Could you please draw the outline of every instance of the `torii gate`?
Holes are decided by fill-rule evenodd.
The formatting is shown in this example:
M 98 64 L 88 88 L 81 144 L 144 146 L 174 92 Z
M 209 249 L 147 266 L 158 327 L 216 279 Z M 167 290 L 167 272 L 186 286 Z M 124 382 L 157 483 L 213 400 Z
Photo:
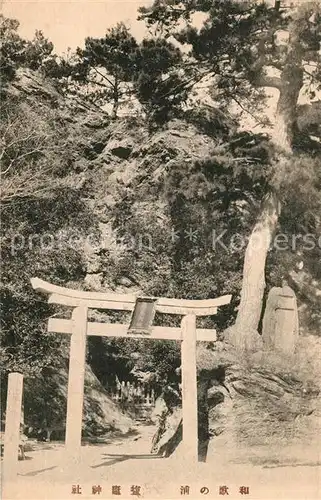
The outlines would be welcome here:
M 231 299 L 231 294 L 214 299 L 194 300 L 138 297 L 133 295 L 110 293 L 84 292 L 53 285 L 37 278 L 32 278 L 31 283 L 35 290 L 49 295 L 48 303 L 74 307 L 71 320 L 53 318 L 49 318 L 47 331 L 66 334 L 71 334 L 66 425 L 66 435 L 65 442 L 67 454 L 72 457 L 79 456 L 81 444 L 84 383 L 85 371 L 86 341 L 87 335 L 158 339 L 181 340 L 181 355 L 183 438 L 184 455 L 190 460 L 198 461 L 197 379 L 196 370 L 196 341 L 216 341 L 216 330 L 210 329 L 196 329 L 196 317 L 215 315 L 218 307 L 229 304 Z M 87 317 L 89 308 L 111 310 L 132 311 L 132 315 L 130 325 L 89 322 Z M 155 312 L 178 315 L 182 316 L 181 328 L 152 326 Z

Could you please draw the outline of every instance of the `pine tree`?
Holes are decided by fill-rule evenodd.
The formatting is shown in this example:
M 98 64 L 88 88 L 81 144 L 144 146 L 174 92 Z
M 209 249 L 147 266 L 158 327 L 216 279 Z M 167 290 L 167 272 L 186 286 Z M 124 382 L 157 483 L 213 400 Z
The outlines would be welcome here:
M 189 0 L 185 2 L 156 0 L 151 8 L 141 8 L 141 16 L 150 28 L 154 28 L 158 34 L 167 38 L 172 36 L 182 44 L 191 45 L 189 65 L 197 68 L 200 78 L 210 77 L 212 87 L 211 91 L 217 101 L 235 101 L 242 107 L 250 110 L 264 108 L 267 87 L 278 90 L 277 112 L 273 126 L 272 138 L 276 151 L 275 172 L 284 182 L 289 161 L 294 163 L 295 155 L 308 149 L 312 152 L 318 150 L 318 144 L 312 141 L 307 132 L 319 133 L 321 112 L 320 102 L 314 100 L 321 88 L 321 8 L 318 2 L 309 2 L 289 9 L 283 7 L 282 2 L 276 1 L 273 7 L 265 2 L 224 0 Z M 281 207 L 278 192 L 272 189 L 263 201 L 261 213 L 251 235 L 245 256 L 241 300 L 235 327 L 235 341 L 241 345 L 250 345 L 255 337 L 260 317 L 265 286 L 265 266 L 267 254 L 278 222 Z M 299 97 L 304 88 L 308 88 L 311 103 L 303 108 L 299 106 Z M 193 15 L 199 11 L 207 16 L 200 29 L 193 26 Z M 262 243 L 258 248 L 254 246 L 258 240 Z M 195 73 L 193 84 L 198 81 Z M 281 34 L 285 35 L 282 42 Z
M 41 31 L 37 30 L 34 37 L 31 41 L 24 40 L 18 33 L 20 23 L 16 20 L 7 18 L 0 14 L 0 33 L 2 41 L 0 51 L 0 64 L 2 91 L 4 93 L 6 85 L 14 79 L 16 74 L 17 69 L 21 67 L 28 68 L 35 70 L 39 69 L 47 58 L 52 55 L 53 48 L 53 44 L 45 37 Z
M 133 79 L 135 95 L 146 113 L 153 121 L 166 121 L 171 111 L 179 109 L 182 103 L 186 100 L 187 94 L 181 86 L 182 80 L 178 68 L 182 65 L 183 59 L 181 51 L 170 42 L 164 39 L 151 38 L 149 39 L 144 39 L 137 49 L 135 57 L 135 70 L 133 75 Z
M 137 46 L 137 42 L 123 23 L 118 23 L 116 26 L 108 30 L 104 38 L 96 38 L 88 37 L 85 41 L 85 49 L 77 48 L 78 64 L 73 65 L 71 74 L 75 80 L 88 84 L 91 91 L 92 98 L 97 101 L 104 102 L 111 100 L 112 104 L 112 114 L 113 118 L 117 117 L 118 110 L 123 98 L 129 93 L 128 85 L 131 81 L 132 75 L 134 71 L 134 57 Z

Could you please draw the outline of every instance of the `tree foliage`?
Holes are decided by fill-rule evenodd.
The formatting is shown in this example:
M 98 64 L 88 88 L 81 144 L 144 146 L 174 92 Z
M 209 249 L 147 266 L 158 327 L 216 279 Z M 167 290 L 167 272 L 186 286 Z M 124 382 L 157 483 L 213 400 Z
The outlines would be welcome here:
M 18 97 L 10 96 L 1 103 L 1 117 L 0 126 L 1 144 L 0 151 L 2 186 L 2 203 L 13 201 L 20 198 L 33 197 L 43 195 L 62 182 L 60 178 L 64 176 L 61 152 L 64 148 L 66 143 L 63 128 L 54 119 L 55 113 L 46 107 L 39 113 L 39 109 L 33 110 L 25 104 L 23 100 Z
M 138 100 L 149 117 L 156 121 L 164 122 L 169 118 L 170 112 L 180 108 L 181 104 L 186 100 L 187 95 L 180 89 L 181 83 L 181 78 L 179 73 L 179 69 L 182 64 L 183 58 L 179 49 L 170 42 L 164 39 L 144 39 L 136 52 L 135 62 L 134 83 L 135 94 Z
M 41 408 L 48 414 L 49 400 L 57 398 L 57 412 L 61 396 L 57 381 L 44 374 L 44 370 L 49 367 L 53 370 L 58 370 L 64 343 L 58 336 L 47 332 L 47 320 L 52 311 L 45 298 L 33 293 L 29 278 L 36 276 L 62 283 L 83 280 L 85 267 L 81 245 L 76 245 L 74 233 L 81 242 L 94 223 L 94 219 L 82 202 L 80 192 L 75 183 L 70 184 L 67 180 L 69 169 L 68 160 L 65 149 L 68 133 L 58 111 L 55 93 L 51 94 L 51 87 L 41 91 L 33 86 L 36 96 L 26 99 L 8 83 L 5 98 L 1 103 L 1 120 L 0 124 L 1 138 L 2 196 L 0 208 L 1 218 L 1 255 L 5 264 L 2 270 L 0 287 L 1 303 L 1 396 L 5 397 L 8 373 L 14 371 L 23 373 L 26 381 L 27 393 L 32 387 L 29 377 L 42 387 L 34 407 L 33 422 L 36 414 L 38 424 L 44 416 Z M 40 399 L 44 404 L 43 397 L 47 385 L 47 406 L 38 406 Z M 39 61 L 34 52 L 28 60 Z M 49 94 L 53 99 L 47 100 Z M 5 407 L 1 405 L 2 412 Z
M 85 49 L 78 48 L 74 57 L 71 63 L 67 64 L 63 62 L 60 65 L 63 73 L 69 74 L 74 81 L 87 86 L 88 92 L 88 96 L 94 101 L 101 105 L 112 102 L 112 116 L 117 118 L 118 108 L 129 93 L 129 89 L 128 85 L 131 81 L 134 70 L 134 54 L 137 47 L 137 42 L 123 23 L 119 23 L 114 27 L 108 29 L 104 38 L 97 38 L 89 37 L 85 39 Z
M 18 33 L 19 21 L 7 18 L 0 14 L 0 33 L 2 42 L 0 52 L 0 64 L 2 88 L 2 92 L 4 92 L 7 84 L 15 79 L 16 71 L 19 67 L 27 67 L 34 70 L 39 69 L 45 60 L 52 54 L 53 48 L 53 44 L 47 39 L 46 39 L 41 31 L 37 30 L 32 41 L 24 40 Z
M 160 115 L 168 116 L 169 109 L 179 106 L 184 100 L 184 94 L 175 91 L 181 82 L 177 70 L 182 61 L 181 51 L 170 42 L 164 39 L 145 39 L 139 44 L 122 22 L 114 27 L 107 30 L 105 38 L 86 38 L 84 49 L 78 48 L 68 61 L 64 59 L 47 62 L 46 68 L 47 74 L 56 78 L 69 77 L 77 86 L 76 90 L 80 93 L 86 93 L 87 97 L 100 105 L 112 104 L 112 116 L 116 119 L 120 105 L 129 103 L 134 99 L 138 100 L 148 116 L 153 116 L 155 120 L 160 119 Z
M 209 2 L 206 0 L 181 2 L 177 0 L 169 2 L 158 0 L 150 7 L 144 7 L 140 9 L 142 19 L 165 38 L 174 37 L 178 42 L 191 48 L 188 54 L 188 66 L 193 65 L 197 70 L 193 76 L 193 84 L 199 81 L 197 74 L 201 78 L 210 76 L 213 96 L 217 100 L 234 101 L 251 112 L 257 113 L 265 103 L 263 87 L 271 87 L 279 90 L 286 85 L 286 81 L 297 72 L 299 76 L 299 91 L 304 85 L 313 99 L 320 86 L 320 65 L 321 19 L 319 2 L 308 2 L 298 8 L 289 9 L 280 7 L 280 2 L 275 2 L 274 6 L 264 2 L 247 1 L 239 2 L 234 0 Z M 193 23 L 193 14 L 202 12 L 206 20 L 197 28 Z M 188 74 L 185 82 L 190 82 Z M 287 38 L 281 37 L 286 32 Z
M 24 42 L 20 37 L 17 32 L 19 25 L 19 21 L 12 19 L 8 19 L 1 15 L 0 20 L 0 32 L 2 41 L 1 48 L 1 70 L 2 86 L 14 79 L 16 67 L 22 63 L 23 59 Z

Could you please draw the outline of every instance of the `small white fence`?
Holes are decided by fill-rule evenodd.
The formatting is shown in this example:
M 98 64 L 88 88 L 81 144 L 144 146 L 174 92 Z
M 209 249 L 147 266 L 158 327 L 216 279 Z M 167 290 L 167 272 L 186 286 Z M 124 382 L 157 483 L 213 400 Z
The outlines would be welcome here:
M 135 383 L 122 381 L 123 382 L 118 383 L 116 389 L 111 390 L 110 392 L 112 399 L 116 402 L 126 402 L 131 403 L 135 406 L 140 407 L 155 407 L 155 392 L 153 388 L 149 388 L 139 383 Z

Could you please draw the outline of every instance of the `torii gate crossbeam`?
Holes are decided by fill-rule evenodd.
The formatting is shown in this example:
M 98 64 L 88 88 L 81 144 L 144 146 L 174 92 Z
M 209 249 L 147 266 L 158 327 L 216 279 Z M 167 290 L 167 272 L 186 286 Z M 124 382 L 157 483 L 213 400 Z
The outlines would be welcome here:
M 88 322 L 88 308 L 111 310 L 135 311 L 137 300 L 143 298 L 134 295 L 90 292 L 79 291 L 53 285 L 37 278 L 32 278 L 31 283 L 35 290 L 49 295 L 48 303 L 74 307 L 71 320 L 55 318 L 49 318 L 47 331 L 71 335 L 66 426 L 66 450 L 69 456 L 76 457 L 80 454 L 81 440 L 86 347 L 86 335 L 171 340 L 181 340 L 182 390 L 183 440 L 184 454 L 192 461 L 197 461 L 198 457 L 197 385 L 196 370 L 196 341 L 216 341 L 216 331 L 212 329 L 196 329 L 196 316 L 203 316 L 216 315 L 218 307 L 229 304 L 231 299 L 231 294 L 214 299 L 200 300 L 193 300 L 162 298 L 145 298 L 149 303 L 153 301 L 153 306 L 156 312 L 179 315 L 183 316 L 180 328 L 154 326 L 150 325 L 149 332 L 129 331 L 129 325 Z

